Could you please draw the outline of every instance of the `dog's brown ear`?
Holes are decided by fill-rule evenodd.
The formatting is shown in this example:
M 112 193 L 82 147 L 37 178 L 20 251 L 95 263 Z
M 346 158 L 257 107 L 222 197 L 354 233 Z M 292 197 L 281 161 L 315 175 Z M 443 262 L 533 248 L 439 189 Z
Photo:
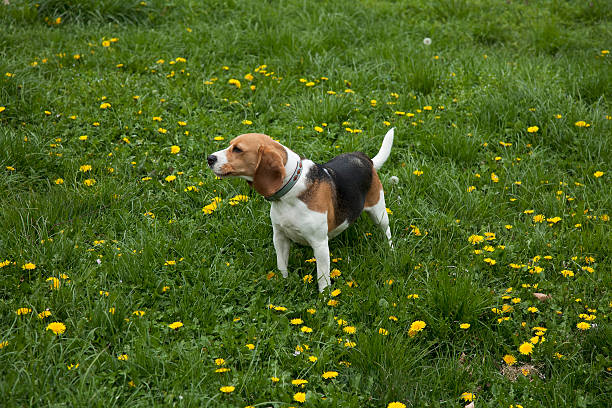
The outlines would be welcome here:
M 285 174 L 285 169 L 282 156 L 278 150 L 271 146 L 265 145 L 259 147 L 258 152 L 258 160 L 253 179 L 252 185 L 257 192 L 265 197 L 271 196 L 282 187 Z

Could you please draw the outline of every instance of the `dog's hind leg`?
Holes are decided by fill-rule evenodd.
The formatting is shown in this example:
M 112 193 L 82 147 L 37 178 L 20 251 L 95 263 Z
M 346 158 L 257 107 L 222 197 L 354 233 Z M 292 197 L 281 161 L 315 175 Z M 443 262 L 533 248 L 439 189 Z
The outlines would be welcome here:
M 384 232 L 388 240 L 390 247 L 393 248 L 393 245 L 391 237 L 391 233 L 389 225 L 389 219 L 388 214 L 386 210 L 386 206 L 384 196 L 384 192 L 380 189 L 380 197 L 377 203 L 369 207 L 365 207 L 364 210 L 370 217 L 375 224 Z
M 319 292 L 323 292 L 326 287 L 331 285 L 330 274 L 330 257 L 327 236 L 325 238 L 319 241 L 309 242 L 313 249 L 316 260 L 317 272 L 317 280 L 318 284 Z

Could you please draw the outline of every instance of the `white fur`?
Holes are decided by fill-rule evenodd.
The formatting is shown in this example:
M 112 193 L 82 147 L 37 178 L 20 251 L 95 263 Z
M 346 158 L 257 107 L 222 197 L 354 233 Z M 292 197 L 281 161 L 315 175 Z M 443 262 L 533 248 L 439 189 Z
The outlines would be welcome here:
M 221 167 L 227 163 L 228 163 L 227 154 L 228 148 L 221 150 L 214 153 L 212 155 L 216 156 L 217 160 L 213 166 L 211 168 L 214 173 L 219 177 L 221 177 L 222 176 Z
M 316 259 L 318 288 L 321 293 L 331 283 L 330 276 L 330 261 L 328 241 L 346 229 L 350 225 L 346 221 L 328 233 L 327 214 L 310 210 L 304 202 L 298 198 L 307 189 L 306 176 L 315 164 L 311 160 L 302 159 L 303 169 L 301 177 L 290 191 L 278 200 L 271 202 L 270 214 L 273 230 L 273 240 L 277 258 L 277 266 L 284 278 L 288 277 L 288 263 L 291 241 L 312 247 Z M 386 211 L 383 191 L 376 205 L 364 209 L 372 219 L 383 231 L 392 246 L 388 215 Z M 389 156 L 393 139 L 393 128 L 385 136 L 382 146 L 379 152 L 372 160 L 376 169 L 380 168 Z M 283 184 L 287 183 L 293 174 L 298 163 L 301 159 L 296 153 L 283 146 L 286 150 L 288 159 L 284 169 L 286 174 Z M 212 169 L 217 175 L 221 177 L 221 166 L 227 162 L 227 149 L 213 153 L 218 158 Z
M 388 158 L 390 154 L 393 142 L 394 136 L 394 127 L 387 132 L 385 136 L 381 147 L 377 155 L 372 158 L 373 165 L 376 170 L 379 170 Z
M 317 265 L 317 280 L 320 293 L 331 284 L 330 275 L 330 261 L 328 240 L 336 236 L 348 227 L 349 223 L 345 221 L 333 230 L 328 232 L 327 213 L 322 213 L 310 210 L 307 205 L 298 198 L 307 188 L 305 176 L 314 165 L 311 160 L 303 159 L 303 174 L 294 187 L 284 196 L 280 200 L 271 202 L 270 216 L 273 228 L 273 240 L 277 256 L 277 266 L 284 278 L 288 277 L 288 260 L 291 241 L 312 247 Z M 393 249 L 388 215 L 386 209 L 383 190 L 381 191 L 379 200 L 375 206 L 364 208 L 375 224 L 379 226 L 387 237 L 389 244 Z M 385 137 L 381 151 L 377 156 L 381 166 L 388 157 L 393 139 L 393 128 Z M 287 175 L 291 176 L 300 157 L 285 146 L 288 156 L 288 160 L 285 169 Z M 284 181 L 288 182 L 288 176 Z
M 385 234 L 388 240 L 390 246 L 393 248 L 393 244 L 391 238 L 391 232 L 389 226 L 389 220 L 384 197 L 384 193 L 381 189 L 379 201 L 373 206 L 369 207 L 365 207 L 364 210 L 370 217 L 374 223 L 380 227 L 380 228 Z
M 273 239 L 277 257 L 277 265 L 283 276 L 287 277 L 288 273 L 287 269 L 290 245 L 291 241 L 310 246 L 314 249 L 314 255 L 317 260 L 317 278 L 319 291 L 322 291 L 331 284 L 330 277 L 330 266 L 328 240 L 327 214 L 310 210 L 305 203 L 298 198 L 307 188 L 305 176 L 314 165 L 312 161 L 304 159 L 302 176 L 291 190 L 279 200 L 271 202 L 270 216 L 273 228 Z M 286 166 L 286 173 L 292 174 L 299 159 L 298 155 L 285 147 L 288 154 L 288 160 Z

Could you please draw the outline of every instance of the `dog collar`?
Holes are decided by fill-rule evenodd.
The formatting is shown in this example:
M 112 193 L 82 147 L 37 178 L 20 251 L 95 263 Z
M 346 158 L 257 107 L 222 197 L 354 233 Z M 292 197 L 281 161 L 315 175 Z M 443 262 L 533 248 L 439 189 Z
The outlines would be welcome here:
M 269 201 L 277 201 L 289 192 L 297 182 L 302 174 L 303 168 L 302 162 L 300 159 L 293 174 L 287 183 L 276 192 L 272 195 L 264 198 Z

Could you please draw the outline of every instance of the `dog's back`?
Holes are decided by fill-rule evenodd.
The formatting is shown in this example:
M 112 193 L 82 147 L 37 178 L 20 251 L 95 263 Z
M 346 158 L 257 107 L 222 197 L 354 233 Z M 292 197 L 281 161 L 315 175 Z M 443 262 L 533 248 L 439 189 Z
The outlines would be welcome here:
M 360 152 L 353 152 L 339 155 L 328 162 L 317 166 L 321 168 L 323 173 L 329 178 L 335 192 L 334 203 L 335 209 L 336 225 L 340 225 L 344 222 L 353 223 L 359 216 L 363 210 L 367 194 L 371 187 L 372 183 L 373 165 L 371 160 L 364 154 Z

